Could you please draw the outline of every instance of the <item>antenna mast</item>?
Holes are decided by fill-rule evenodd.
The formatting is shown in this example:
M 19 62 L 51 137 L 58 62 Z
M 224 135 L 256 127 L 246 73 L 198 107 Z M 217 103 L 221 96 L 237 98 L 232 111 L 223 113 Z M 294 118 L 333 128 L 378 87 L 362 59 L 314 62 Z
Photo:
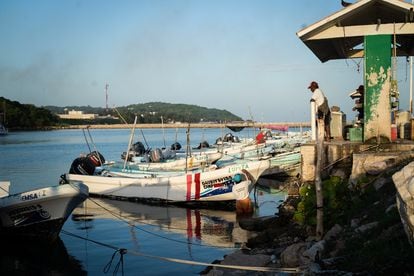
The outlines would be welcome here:
M 106 112 L 108 112 L 108 90 L 109 84 L 106 84 L 105 86 L 105 90 L 106 104 Z

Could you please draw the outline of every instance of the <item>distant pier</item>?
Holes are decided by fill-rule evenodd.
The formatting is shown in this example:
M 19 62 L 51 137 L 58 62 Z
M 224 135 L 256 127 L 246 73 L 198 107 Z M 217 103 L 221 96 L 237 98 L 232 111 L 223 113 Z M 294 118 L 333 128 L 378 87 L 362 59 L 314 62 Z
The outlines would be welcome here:
M 231 122 L 229 123 L 184 123 L 160 124 L 136 124 L 136 128 L 195 128 L 224 128 L 228 127 L 237 128 L 275 128 L 279 127 L 296 128 L 310 128 L 310 122 L 272 122 L 268 123 L 248 122 Z M 72 125 L 59 128 L 72 129 L 80 129 L 84 128 L 99 129 L 129 129 L 133 127 L 133 124 L 101 124 L 97 125 Z

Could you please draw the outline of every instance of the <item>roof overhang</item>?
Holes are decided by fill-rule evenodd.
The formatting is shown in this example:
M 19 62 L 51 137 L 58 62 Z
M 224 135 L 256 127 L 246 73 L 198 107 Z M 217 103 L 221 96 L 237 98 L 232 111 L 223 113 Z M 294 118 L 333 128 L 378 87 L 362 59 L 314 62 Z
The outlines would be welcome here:
M 313 53 L 323 62 L 333 59 L 360 58 L 364 57 L 364 51 L 362 45 L 364 41 L 364 36 L 371 35 L 395 35 L 395 39 L 396 43 L 398 56 L 414 56 L 414 5 L 398 0 L 360 0 L 325 18 L 297 32 L 298 36 Z

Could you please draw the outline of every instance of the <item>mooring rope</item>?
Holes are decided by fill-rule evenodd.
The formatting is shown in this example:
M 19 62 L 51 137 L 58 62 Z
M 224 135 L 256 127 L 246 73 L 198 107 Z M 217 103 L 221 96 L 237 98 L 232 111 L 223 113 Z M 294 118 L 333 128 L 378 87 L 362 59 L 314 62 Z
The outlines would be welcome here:
M 87 241 L 94 243 L 101 246 L 109 248 L 115 250 L 110 260 L 105 266 L 103 270 L 104 273 L 106 273 L 110 270 L 112 263 L 113 259 L 118 252 L 120 254 L 120 258 L 114 269 L 113 274 L 114 275 L 116 275 L 118 271 L 120 266 L 121 266 L 121 271 L 123 276 L 124 275 L 123 262 L 123 255 L 124 255 L 128 252 L 127 249 L 123 248 L 119 248 L 112 245 L 101 242 L 80 236 L 62 229 L 61 232 L 64 234 Z
M 105 274 L 109 272 L 110 268 L 111 268 L 112 262 L 117 253 L 119 253 L 120 257 L 120 258 L 116 265 L 115 266 L 113 273 L 113 275 L 116 275 L 119 269 L 120 266 L 121 268 L 121 274 L 124 275 L 123 260 L 123 254 L 124 256 L 127 252 L 127 250 L 125 249 L 117 249 L 113 254 L 110 260 L 106 265 L 103 270 L 103 271 Z
M 117 272 L 120 265 L 122 265 L 122 274 L 123 272 L 123 255 L 128 253 L 132 255 L 160 260 L 165 261 L 183 264 L 192 265 L 211 267 L 218 268 L 222 268 L 238 270 L 255 271 L 266 272 L 281 273 L 298 273 L 302 271 L 301 267 L 291 268 L 276 268 L 268 267 L 248 266 L 232 265 L 214 264 L 208 263 L 175 258 L 166 257 L 151 255 L 136 251 L 132 250 L 128 250 L 124 248 L 119 248 L 115 246 L 80 236 L 64 230 L 60 231 L 67 235 L 77 238 L 89 241 L 102 246 L 110 248 L 115 250 L 110 260 L 104 269 L 105 274 L 109 270 L 113 260 L 116 254 L 119 253 L 120 255 L 120 259 L 117 264 L 114 270 L 114 276 Z

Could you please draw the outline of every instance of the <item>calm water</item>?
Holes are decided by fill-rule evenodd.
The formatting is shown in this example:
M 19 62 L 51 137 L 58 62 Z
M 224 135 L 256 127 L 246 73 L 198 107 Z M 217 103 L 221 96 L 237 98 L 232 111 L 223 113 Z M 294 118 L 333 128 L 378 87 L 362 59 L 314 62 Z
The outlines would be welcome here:
M 120 260 L 120 254 L 114 254 L 117 248 L 125 248 L 129 252 L 123 256 L 123 265 L 119 265 L 118 274 L 123 269 L 125 275 L 164 275 L 168 274 L 195 275 L 205 268 L 201 266 L 176 263 L 161 258 L 171 258 L 208 263 L 223 257 L 248 240 L 251 234 L 238 226 L 237 218 L 234 212 L 211 210 L 191 210 L 186 208 L 151 206 L 135 203 L 103 199 L 91 198 L 75 210 L 64 226 L 58 243 L 50 247 L 27 245 L 19 245 L 0 252 L 0 274 L 5 275 L 14 272 L 29 275 L 61 274 L 66 275 L 86 274 L 93 275 L 112 274 Z M 16 132 L 0 138 L 0 181 L 12 181 L 11 192 L 19 192 L 58 184 L 60 175 L 68 171 L 71 163 L 81 153 L 89 152 L 82 130 L 61 130 L 42 132 Z M 130 130 L 90 130 L 93 143 L 107 160 L 119 160 L 121 153 L 127 149 Z M 185 129 L 166 129 L 163 134 L 162 129 L 142 130 L 148 145 L 152 148 L 168 146 L 177 141 L 185 148 L 186 142 Z M 258 207 L 254 216 L 273 215 L 283 195 L 258 194 Z M 195 146 L 206 139 L 212 145 L 217 138 L 226 133 L 219 129 L 192 129 L 190 145 Z M 244 130 L 237 134 L 240 138 L 254 136 L 253 130 Z M 134 140 L 144 141 L 141 131 L 137 129 Z M 95 150 L 89 139 L 89 146 Z M 89 138 L 89 133 L 84 134 Z

